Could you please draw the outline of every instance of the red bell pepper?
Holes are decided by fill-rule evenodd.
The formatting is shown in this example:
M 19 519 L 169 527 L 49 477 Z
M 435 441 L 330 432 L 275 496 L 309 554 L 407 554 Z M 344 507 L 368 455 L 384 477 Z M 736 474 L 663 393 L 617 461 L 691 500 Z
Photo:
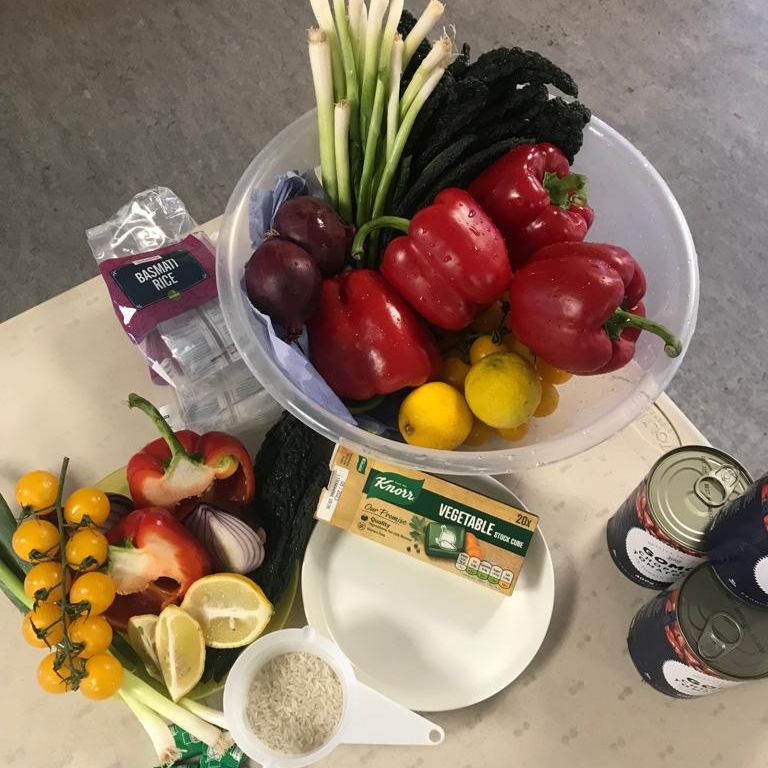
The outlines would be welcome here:
M 577 374 L 600 374 L 621 368 L 633 358 L 636 340 L 641 330 L 648 330 L 664 339 L 666 353 L 673 358 L 681 353 L 681 343 L 667 328 L 647 319 L 642 301 L 646 288 L 645 276 L 635 259 L 623 248 L 606 244 L 576 242 L 551 245 L 536 252 L 529 263 L 514 274 L 510 287 L 509 327 L 517 338 L 545 361 L 558 368 Z
M 307 326 L 310 345 L 310 358 L 318 372 L 338 396 L 360 401 L 394 392 L 405 387 L 417 387 L 438 374 L 440 355 L 435 341 L 429 330 L 408 305 L 377 272 L 367 269 L 355 269 L 324 281 L 319 308 L 310 319 Z
M 494 222 L 505 239 L 512 268 L 516 269 L 526 263 L 532 254 L 541 248 L 552 243 L 582 241 L 593 221 L 593 211 L 586 203 L 586 177 L 571 172 L 567 157 L 555 146 L 548 143 L 517 146 L 505 154 L 471 183 L 468 190 Z
M 408 233 L 391 241 L 387 247 L 379 268 L 382 275 L 413 308 L 434 326 L 447 330 L 458 330 L 467 327 L 477 315 L 500 297 L 507 289 L 512 274 L 503 238 L 494 224 L 477 203 L 465 190 L 449 188 L 439 193 L 432 204 L 421 210 L 410 220 L 388 216 L 376 218 L 361 227 L 353 244 L 353 255 L 361 251 L 367 233 L 384 226 L 396 228 Z
M 117 595 L 107 615 L 111 623 L 119 627 L 125 627 L 130 616 L 146 613 L 158 613 L 168 605 L 179 602 L 193 582 L 211 572 L 210 558 L 205 548 L 168 510 L 158 507 L 134 510 L 106 533 L 110 543 L 108 572 L 114 583 Z
M 247 504 L 253 499 L 255 488 L 254 475 L 250 457 L 246 449 L 238 439 L 223 432 L 209 432 L 202 435 L 189 430 L 173 431 L 159 412 L 149 401 L 133 393 L 129 397 L 129 407 L 141 409 L 154 422 L 162 436 L 146 445 L 128 461 L 127 479 L 131 496 L 137 507 L 160 506 L 183 516 L 194 504 L 184 502 L 201 500 Z

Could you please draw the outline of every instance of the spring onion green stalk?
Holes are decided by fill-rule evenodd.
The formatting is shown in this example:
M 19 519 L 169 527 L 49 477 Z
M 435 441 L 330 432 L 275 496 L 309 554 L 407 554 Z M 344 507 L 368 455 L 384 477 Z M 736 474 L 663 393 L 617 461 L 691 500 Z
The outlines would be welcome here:
M 18 577 L 6 564 L 1 558 L 0 561 L 0 580 L 3 589 L 11 600 L 15 603 L 17 607 L 23 610 L 24 607 L 31 609 L 33 600 L 24 593 L 23 583 Z
M 430 0 L 422 14 L 404 41 L 403 64 L 403 71 L 407 68 L 409 62 L 423 40 L 425 40 L 444 13 L 444 4 L 438 0 Z
M 197 739 L 207 744 L 219 755 L 223 754 L 232 744 L 232 739 L 228 734 L 165 697 L 154 688 L 124 668 L 123 677 L 122 692 L 135 699 L 185 730 Z
M 391 154 L 399 124 L 400 89 L 402 73 L 402 59 L 404 43 L 402 37 L 398 34 L 394 40 L 391 53 L 390 70 L 389 96 L 387 110 L 386 143 L 386 159 Z
M 413 76 L 400 101 L 399 114 L 400 120 L 402 120 L 426 81 L 436 67 L 440 66 L 444 68 L 448 65 L 452 49 L 452 40 L 445 34 L 434 43 L 429 53 L 420 64 Z
M 377 83 L 379 58 L 383 20 L 389 0 L 371 0 L 366 29 L 364 61 L 360 103 L 360 135 L 364 145 L 367 140 L 368 131 L 372 120 L 371 115 L 373 108 Z
M 367 7 L 364 0 L 360 3 L 359 16 L 357 27 L 357 37 L 354 41 L 355 45 L 355 51 L 359 85 L 362 85 L 365 51 L 365 41 L 367 32 L 368 16 Z
M 375 93 L 370 125 L 365 146 L 364 161 L 359 193 L 358 197 L 357 218 L 358 226 L 362 225 L 369 217 L 371 204 L 373 199 L 373 180 L 376 169 L 376 163 L 378 146 L 381 130 L 386 89 L 381 78 L 378 78 Z
M 156 751 L 161 766 L 171 766 L 183 756 L 177 747 L 170 729 L 165 721 L 154 711 L 132 696 L 121 690 L 119 694 L 123 700 L 131 710 L 147 733 Z
M 349 31 L 354 51 L 357 56 L 357 43 L 359 39 L 361 18 L 363 0 L 349 0 L 347 12 Z M 336 13 L 338 18 L 338 9 Z
M 353 216 L 352 190 L 350 177 L 349 138 L 351 110 L 349 101 L 343 100 L 335 104 L 334 113 L 334 132 L 336 172 L 339 200 L 339 207 L 338 212 L 345 221 L 352 222 Z
M 392 181 L 398 166 L 406 143 L 418 115 L 422 107 L 434 90 L 445 72 L 444 67 L 437 67 L 428 78 L 414 100 L 398 129 L 391 154 L 387 156 L 386 162 L 376 194 L 374 203 L 370 218 L 376 218 L 382 215 Z
M 382 37 L 379 59 L 379 72 L 388 72 L 391 62 L 391 50 L 396 36 L 398 32 L 398 25 L 403 12 L 404 0 L 391 0 L 388 12 L 386 25 L 383 32 Z M 388 86 L 388 76 L 384 82 Z
M 326 34 L 317 28 L 311 28 L 308 32 L 308 48 L 316 98 L 322 181 L 323 188 L 331 206 L 337 209 L 338 203 L 338 192 L 335 163 L 333 81 L 330 48 Z
M 203 720 L 225 730 L 229 729 L 222 711 L 213 708 L 188 697 L 184 697 L 177 702 L 187 710 Z
M 345 78 L 336 27 L 328 0 L 309 0 L 320 30 L 325 33 L 330 49 L 333 78 L 334 100 L 343 99 L 345 91 Z

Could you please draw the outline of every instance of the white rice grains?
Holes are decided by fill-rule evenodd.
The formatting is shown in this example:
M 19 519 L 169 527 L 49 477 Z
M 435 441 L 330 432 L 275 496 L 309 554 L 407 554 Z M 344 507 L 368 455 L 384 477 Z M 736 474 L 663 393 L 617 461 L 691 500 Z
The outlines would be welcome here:
M 299 651 L 286 653 L 276 656 L 259 669 L 250 685 L 247 714 L 252 731 L 270 750 L 290 755 L 306 754 L 320 748 L 333 736 L 341 717 L 343 702 L 343 688 L 333 668 L 322 659 L 311 653 Z

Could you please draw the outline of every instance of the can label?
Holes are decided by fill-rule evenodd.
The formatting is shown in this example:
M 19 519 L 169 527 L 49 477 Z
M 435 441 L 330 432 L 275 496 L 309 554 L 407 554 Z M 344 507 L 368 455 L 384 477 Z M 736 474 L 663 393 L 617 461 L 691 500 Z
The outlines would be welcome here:
M 656 596 L 640 610 L 631 623 L 627 640 L 630 655 L 635 666 L 645 681 L 657 690 L 669 696 L 679 698 L 695 698 L 738 685 L 741 681 L 724 678 L 701 659 L 686 641 L 678 622 L 677 605 L 682 585 L 677 585 Z M 713 636 L 713 642 L 720 642 L 716 632 Z
M 706 556 L 683 548 L 676 544 L 657 527 L 650 514 L 647 501 L 647 478 L 629 496 L 609 521 L 607 527 L 607 539 L 609 551 L 617 567 L 630 579 L 636 583 L 649 588 L 660 589 L 674 583 L 704 561 Z
M 742 495 L 725 506 L 714 520 L 705 538 L 705 545 L 713 568 L 720 579 L 728 588 L 745 601 L 768 607 L 768 474 L 755 483 Z

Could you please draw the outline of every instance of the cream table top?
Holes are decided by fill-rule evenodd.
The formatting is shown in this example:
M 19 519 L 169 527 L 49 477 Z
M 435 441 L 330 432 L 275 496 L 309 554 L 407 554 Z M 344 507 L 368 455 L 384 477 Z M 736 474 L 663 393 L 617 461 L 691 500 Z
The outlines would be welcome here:
M 694 701 L 669 700 L 643 683 L 629 660 L 624 639 L 630 619 L 652 593 L 629 582 L 615 568 L 606 549 L 604 528 L 608 517 L 662 452 L 678 444 L 705 440 L 666 395 L 655 406 L 627 430 L 577 458 L 503 478 L 539 516 L 553 555 L 556 577 L 556 599 L 553 620 L 543 647 L 526 672 L 514 684 L 490 700 L 470 708 L 432 716 L 446 729 L 446 743 L 436 748 L 340 747 L 323 765 L 374 768 L 505 768 L 511 765 L 533 768 L 647 766 L 763 768 L 768 762 L 768 748 L 760 734 L 768 724 L 768 685 L 752 684 Z M 11 500 L 14 481 L 25 470 L 41 467 L 56 470 L 64 453 L 70 457 L 72 482 L 91 483 L 123 464 L 137 447 L 154 437 L 150 422 L 127 409 L 127 394 L 135 390 L 160 404 L 171 401 L 173 393 L 151 384 L 143 361 L 116 323 L 101 278 L 95 278 L 0 325 L 3 375 L 0 379 L 0 491 Z M 133 715 L 120 701 L 90 702 L 77 694 L 55 697 L 39 692 L 33 675 L 41 654 L 20 641 L 20 614 L 0 597 L 0 735 L 0 763 L 31 768 L 111 768 L 116 765 L 143 768 L 154 764 L 152 747 Z M 297 625 L 304 620 L 299 600 L 292 618 Z

